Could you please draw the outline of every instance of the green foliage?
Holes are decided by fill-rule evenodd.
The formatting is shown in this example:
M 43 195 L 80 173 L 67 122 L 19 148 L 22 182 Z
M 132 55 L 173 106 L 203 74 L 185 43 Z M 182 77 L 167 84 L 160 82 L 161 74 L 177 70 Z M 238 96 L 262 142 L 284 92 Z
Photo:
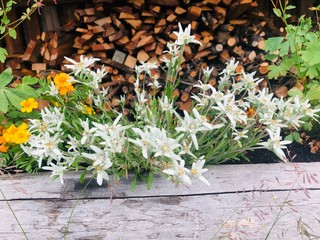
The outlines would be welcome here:
M 282 19 L 286 26 L 286 37 L 273 37 L 266 40 L 265 43 L 264 50 L 267 51 L 266 59 L 275 62 L 269 68 L 268 78 L 273 79 L 277 79 L 281 77 L 288 76 L 296 80 L 296 86 L 289 90 L 289 96 L 299 96 L 299 98 L 310 101 L 315 106 L 319 104 L 320 96 L 320 60 L 319 56 L 320 52 L 320 31 L 313 30 L 312 19 L 304 16 L 300 17 L 297 25 L 289 24 L 288 25 L 287 20 L 290 16 L 287 11 L 294 8 L 294 6 L 288 5 L 288 1 L 283 2 L 279 0 L 279 8 L 274 4 L 274 12 L 276 16 Z M 311 10 L 318 12 L 320 8 L 312 8 Z M 305 130 L 310 129 L 310 125 L 306 125 Z
M 7 113 L 10 106 L 14 106 L 16 109 L 20 109 L 21 107 L 20 105 L 21 101 L 30 97 L 34 97 L 34 98 L 38 97 L 38 94 L 36 90 L 29 86 L 38 83 L 38 79 L 30 77 L 25 77 L 22 79 L 22 83 L 17 85 L 16 88 L 12 88 L 8 86 L 13 81 L 12 70 L 8 68 L 0 74 L 0 99 L 1 103 L 0 108 L 0 112 Z

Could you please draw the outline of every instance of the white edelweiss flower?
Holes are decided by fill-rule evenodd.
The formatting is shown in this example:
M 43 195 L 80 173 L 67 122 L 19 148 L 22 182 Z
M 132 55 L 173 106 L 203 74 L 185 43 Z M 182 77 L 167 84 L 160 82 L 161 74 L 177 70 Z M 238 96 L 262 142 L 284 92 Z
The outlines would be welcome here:
M 281 160 L 286 161 L 287 159 L 286 155 L 285 154 L 282 149 L 286 149 L 286 146 L 283 146 L 291 143 L 291 141 L 286 140 L 282 141 L 282 137 L 280 135 L 281 128 L 277 128 L 275 132 L 270 130 L 271 129 L 266 129 L 269 135 L 269 139 L 265 142 L 258 143 L 258 145 L 262 146 L 271 151 L 275 153 Z
M 92 170 L 93 168 L 93 174 L 97 174 L 97 183 L 102 186 L 103 179 L 108 180 L 109 180 L 109 177 L 106 171 L 108 169 L 112 166 L 113 163 L 111 161 L 109 156 L 109 152 L 105 149 L 100 149 L 100 148 L 93 145 L 89 147 L 96 153 L 90 153 L 92 154 L 86 153 L 82 153 L 83 156 L 93 161 L 92 166 L 87 167 L 87 170 Z
M 155 63 L 147 62 L 146 63 L 144 62 L 140 62 L 141 65 L 140 66 L 136 66 L 136 72 L 140 73 L 144 72 L 148 75 L 151 76 L 151 70 L 159 68 L 157 67 L 159 66 Z
M 194 177 L 198 179 L 207 185 L 210 186 L 210 184 L 208 180 L 201 175 L 209 170 L 205 168 L 205 170 L 203 167 L 205 163 L 205 161 L 204 156 L 201 156 L 197 161 L 193 162 L 192 167 L 190 171 L 190 174 L 194 176 Z
M 180 118 L 180 123 L 178 123 L 182 126 L 176 127 L 176 131 L 188 133 L 191 138 L 195 148 L 198 149 L 199 147 L 198 143 L 197 136 L 196 137 L 197 132 L 201 132 L 213 130 L 211 129 L 207 126 L 203 126 L 199 119 L 191 117 L 188 112 L 184 110 L 184 117 L 182 118 Z M 210 125 L 209 123 L 210 127 L 213 127 Z
M 248 138 L 248 136 L 246 135 L 248 132 L 248 130 L 245 130 L 239 131 L 235 129 L 234 128 L 234 133 L 233 131 L 232 136 L 234 136 L 233 140 L 234 139 L 236 141 L 237 141 L 243 138 Z
M 80 142 L 82 145 L 86 143 L 87 144 L 92 142 L 93 133 L 94 133 L 96 129 L 94 128 L 90 128 L 89 124 L 89 120 L 87 117 L 85 121 L 84 121 L 80 119 L 78 120 L 80 120 L 80 124 L 82 127 L 83 128 L 82 137 L 80 141 Z
M 155 152 L 154 157 L 162 156 L 179 161 L 182 160 L 180 156 L 174 153 L 174 150 L 181 147 L 179 143 L 179 141 L 182 136 L 181 136 L 176 139 L 171 138 L 166 135 L 166 133 L 165 129 L 159 130 L 161 129 L 155 128 L 149 128 L 150 130 L 151 135 L 155 136 L 156 140 L 152 143 L 154 148 L 153 149 L 153 150 Z
M 52 166 L 46 166 L 42 167 L 42 169 L 52 171 L 52 173 L 50 177 L 51 178 L 53 178 L 57 176 L 59 177 L 61 184 L 65 184 L 64 183 L 63 175 L 67 168 L 67 167 L 60 164 L 55 165 L 54 163 L 50 162 L 50 165 Z
M 155 136 L 154 136 L 148 131 L 143 131 L 139 128 L 133 128 L 132 130 L 138 135 L 140 136 L 140 139 L 129 139 L 130 142 L 141 148 L 143 157 L 147 159 L 151 150 L 155 140 Z
M 228 63 L 227 61 L 227 65 L 226 68 L 219 74 L 222 75 L 230 76 L 234 75 L 236 69 L 239 64 L 239 61 L 237 61 L 236 63 L 235 58 L 231 58 L 231 59 Z
M 80 61 L 78 62 L 70 58 L 66 57 L 63 57 L 67 60 L 73 64 L 65 64 L 65 67 L 70 69 L 73 70 L 74 74 L 77 75 L 82 72 L 87 70 L 88 67 L 97 61 L 101 60 L 99 58 L 95 58 L 91 57 L 89 58 L 85 57 L 84 58 L 82 54 L 80 57 Z
M 168 97 L 165 95 L 163 99 L 161 98 L 159 102 L 160 106 L 162 111 L 165 112 L 167 111 L 172 112 L 173 108 L 173 103 L 169 101 Z
M 173 166 L 172 168 L 164 169 L 163 172 L 164 173 L 170 176 L 169 179 L 171 179 L 174 181 L 182 182 L 185 186 L 191 186 L 192 183 L 190 178 L 187 174 L 191 173 L 189 172 L 191 171 L 184 167 L 185 165 L 185 161 L 183 160 L 181 160 L 179 164 L 177 161 L 173 160 Z
M 52 81 L 49 87 L 49 91 L 45 91 L 44 94 L 48 94 L 50 96 L 58 96 L 59 94 L 59 90 L 55 85 Z
M 206 79 L 209 79 L 211 75 L 213 70 L 214 70 L 214 67 L 210 68 L 209 67 L 208 65 L 206 68 L 202 68 L 203 73 Z
M 180 45 L 180 46 L 185 45 L 191 43 L 195 43 L 201 45 L 201 44 L 202 43 L 195 39 L 195 36 L 192 36 L 191 33 L 191 24 L 190 24 L 183 30 L 181 23 L 178 23 L 179 28 L 179 32 L 173 31 L 173 32 L 177 37 L 177 41 L 176 39 L 175 44 Z

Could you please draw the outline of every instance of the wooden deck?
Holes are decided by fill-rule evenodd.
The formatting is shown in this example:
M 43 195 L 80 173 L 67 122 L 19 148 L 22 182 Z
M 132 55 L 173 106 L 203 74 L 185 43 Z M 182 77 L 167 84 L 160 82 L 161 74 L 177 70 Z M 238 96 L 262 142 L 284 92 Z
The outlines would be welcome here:
M 135 190 L 131 192 L 129 182 L 122 182 L 118 185 L 100 187 L 92 183 L 84 193 L 75 209 L 69 228 L 67 239 L 130 239 L 254 239 L 307 239 L 302 237 L 301 232 L 313 234 L 315 239 L 320 239 L 320 180 L 317 175 L 320 171 L 320 163 L 304 163 L 295 165 L 289 164 L 229 165 L 212 166 L 206 176 L 212 185 L 208 187 L 200 182 L 196 182 L 192 187 L 188 188 L 181 186 L 177 188 L 171 183 L 161 178 L 156 178 L 152 188 L 147 190 L 145 184 L 139 181 Z M 10 179 L 6 177 L 1 178 L 0 187 L 24 229 L 29 239 L 63 239 L 69 217 L 76 200 L 84 186 L 79 184 L 77 175 L 67 176 L 63 185 L 58 181 L 50 182 L 48 173 L 33 175 L 17 175 Z M 1 195 L 0 196 L 0 239 L 25 239 L 15 219 Z

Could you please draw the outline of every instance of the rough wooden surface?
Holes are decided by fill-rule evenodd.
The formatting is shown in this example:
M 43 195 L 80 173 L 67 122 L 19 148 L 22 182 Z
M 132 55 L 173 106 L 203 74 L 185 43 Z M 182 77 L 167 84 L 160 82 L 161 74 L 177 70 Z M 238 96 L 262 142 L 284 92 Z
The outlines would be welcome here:
M 320 163 L 294 164 L 224 165 L 211 167 L 205 176 L 211 182 L 211 188 L 197 181 L 190 189 L 183 186 L 176 187 L 171 183 L 161 178 L 156 178 L 152 188 L 147 191 L 145 183 L 139 182 L 134 192 L 130 190 L 129 180 L 107 186 L 99 187 L 95 184 L 90 184 L 88 189 L 84 193 L 76 207 L 69 228 L 67 239 L 273 239 L 303 239 L 300 233 L 303 229 L 316 236 L 312 239 L 320 239 L 320 187 L 317 174 L 320 169 Z M 73 174 L 65 178 L 65 184 L 61 185 L 59 181 L 49 182 L 49 174 L 45 173 L 34 175 L 17 175 L 12 178 L 2 177 L 0 183 L 0 187 L 24 229 L 29 239 L 63 239 L 64 234 L 69 217 L 76 200 L 84 186 L 78 183 L 78 174 Z M 0 239 L 25 239 L 20 229 L 2 196 L 0 196 Z

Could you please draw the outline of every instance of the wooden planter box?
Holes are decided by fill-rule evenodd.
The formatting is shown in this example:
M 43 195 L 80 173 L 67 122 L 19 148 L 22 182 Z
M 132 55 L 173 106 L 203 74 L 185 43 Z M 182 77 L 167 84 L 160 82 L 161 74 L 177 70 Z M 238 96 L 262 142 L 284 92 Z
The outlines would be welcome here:
M 147 190 L 144 182 L 138 182 L 136 188 L 132 193 L 129 181 L 123 181 L 118 185 L 100 187 L 95 184 L 91 184 L 79 201 L 75 209 L 69 228 L 67 239 L 221 239 L 265 239 L 268 235 L 268 239 L 302 239 L 300 233 L 303 227 L 311 234 L 320 236 L 320 224 L 319 220 L 320 212 L 320 187 L 317 174 L 320 170 L 320 163 L 303 163 L 295 164 L 224 165 L 212 166 L 206 176 L 211 184 L 210 188 L 200 182 L 194 182 L 193 186 L 189 188 L 182 186 L 177 187 L 160 177 L 155 179 L 152 189 Z M 7 176 L 1 178 L 0 187 L 24 229 L 29 239 L 63 239 L 69 217 L 73 207 L 84 185 L 79 184 L 78 175 L 74 174 L 65 176 L 65 184 L 61 185 L 59 181 L 49 182 L 49 172 L 33 175 L 18 174 L 11 179 Z M 25 239 L 5 200 L 0 195 L 0 239 Z

